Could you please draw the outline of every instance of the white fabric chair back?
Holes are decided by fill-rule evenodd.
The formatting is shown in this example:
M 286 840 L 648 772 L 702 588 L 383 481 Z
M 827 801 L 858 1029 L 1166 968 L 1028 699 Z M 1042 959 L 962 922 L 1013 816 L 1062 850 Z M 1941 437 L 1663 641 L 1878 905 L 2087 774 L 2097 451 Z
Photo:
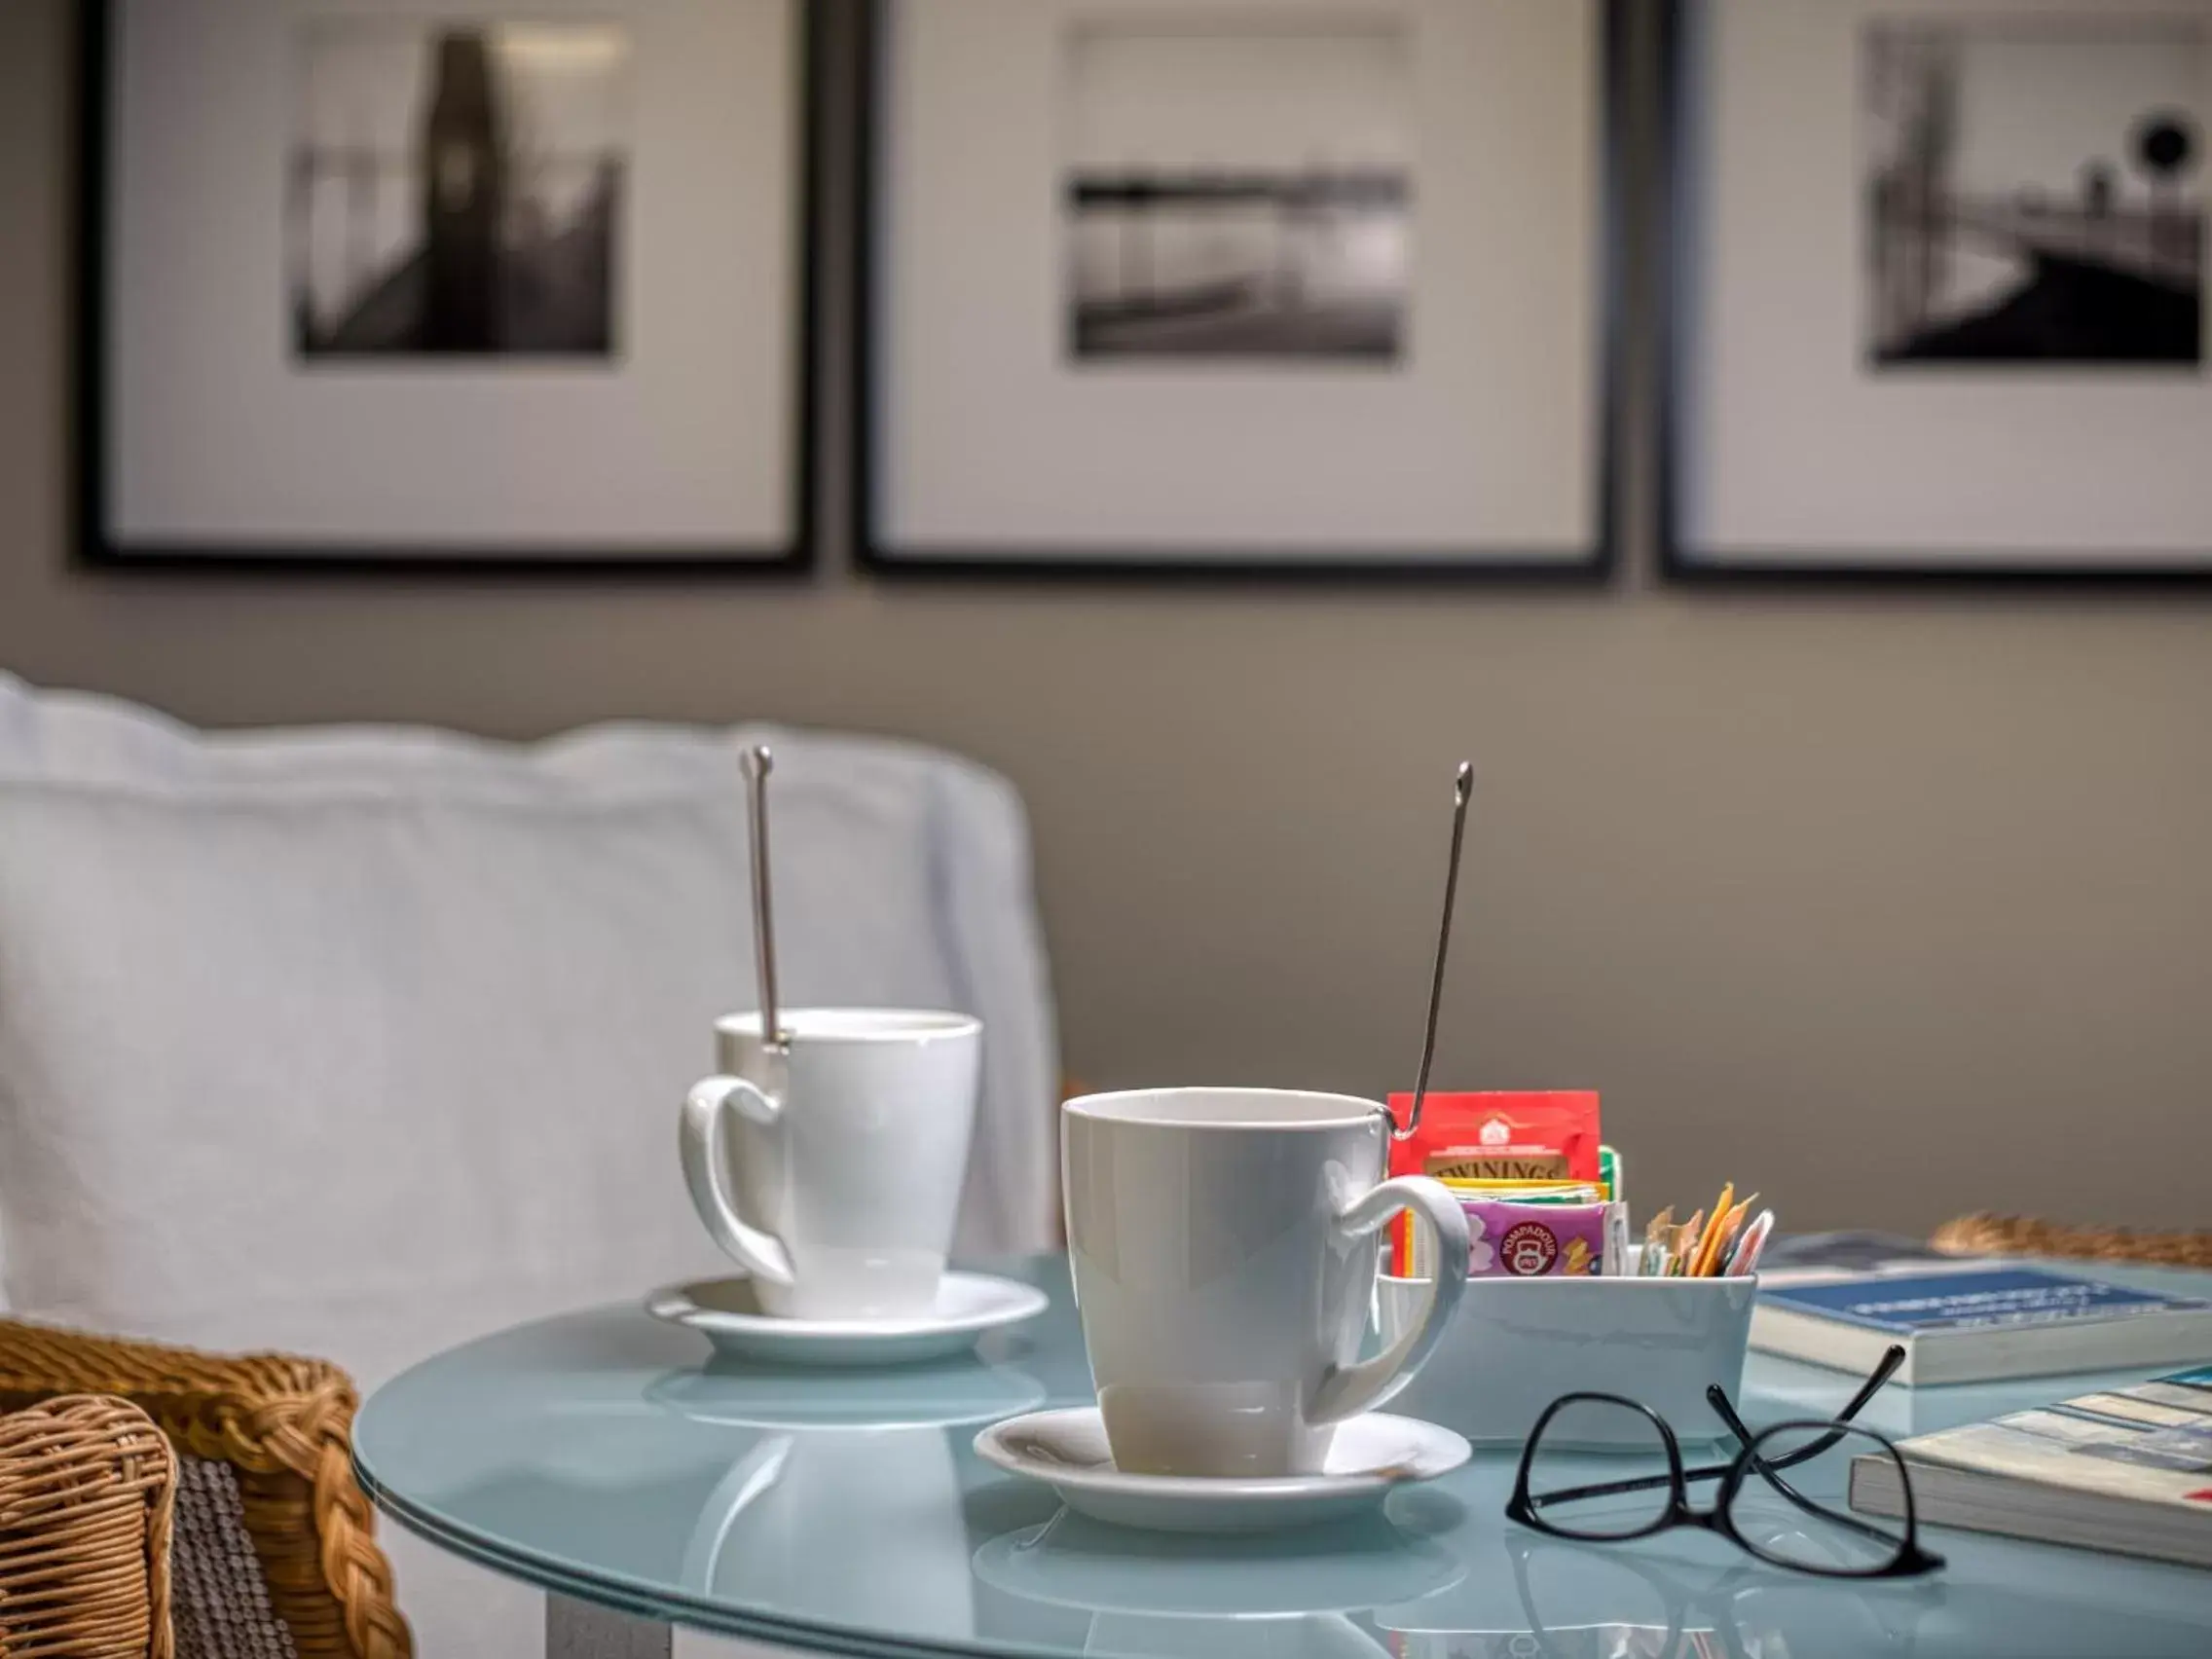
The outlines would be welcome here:
M 909 745 L 803 731 L 607 725 L 527 748 L 422 731 L 348 728 L 213 736 L 110 699 L 32 690 L 0 675 L 0 1282 L 20 1310 L 211 1346 L 300 1346 L 339 1359 L 366 1382 L 471 1329 L 718 1266 L 686 1205 L 673 1152 L 676 1100 L 713 1062 L 710 1019 L 755 999 L 740 750 L 774 742 L 778 925 L 787 1003 L 959 1008 L 986 1022 L 985 1081 L 958 1243 L 970 1254 L 1042 1248 L 1054 1235 L 1056 1053 L 1022 814 L 1012 788 L 978 765 Z

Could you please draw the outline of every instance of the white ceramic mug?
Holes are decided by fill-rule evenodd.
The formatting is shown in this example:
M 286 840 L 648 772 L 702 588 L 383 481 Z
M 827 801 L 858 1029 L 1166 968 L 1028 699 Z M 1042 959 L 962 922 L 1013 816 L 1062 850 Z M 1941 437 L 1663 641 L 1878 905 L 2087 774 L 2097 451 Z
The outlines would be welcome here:
M 858 1010 L 786 1010 L 781 1015 L 789 1051 L 763 1042 L 759 1014 L 730 1015 L 717 1022 L 719 1074 L 692 1087 L 682 1113 L 679 1143 L 685 1179 L 697 1212 L 717 1243 L 754 1277 L 762 1309 L 777 1315 L 821 1320 L 921 1318 L 934 1312 L 965 1177 L 978 1088 L 981 1024 L 958 1014 Z
M 1381 1103 L 1332 1094 L 1239 1088 L 1181 1088 L 1087 1096 L 1063 1106 L 1063 1185 L 1076 1297 L 1108 1440 L 1124 1472 L 1260 1478 L 1319 1472 L 1337 1422 L 1383 1404 L 1412 1377 L 1443 1332 L 1463 1287 L 1468 1251 L 1465 1215 L 1445 1187 L 1423 1176 L 1385 1180 L 1389 1123 Z M 1436 1234 L 1434 1259 L 1445 1265 L 1411 1325 L 1373 1359 L 1357 1360 L 1376 1280 L 1380 1230 L 1405 1210 Z

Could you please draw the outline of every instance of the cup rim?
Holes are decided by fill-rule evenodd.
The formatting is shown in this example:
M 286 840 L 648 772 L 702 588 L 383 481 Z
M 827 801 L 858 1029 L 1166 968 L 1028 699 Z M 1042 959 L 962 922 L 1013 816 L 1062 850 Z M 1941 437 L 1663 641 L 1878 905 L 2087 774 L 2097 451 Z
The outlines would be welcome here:
M 779 1023 L 797 1045 L 855 1044 L 911 1044 L 972 1037 L 982 1031 L 981 1019 L 972 1014 L 947 1011 L 816 1006 L 779 1010 Z M 761 1010 L 726 1014 L 714 1020 L 718 1036 L 761 1040 L 763 1021 Z
M 1105 1091 L 1074 1097 L 1062 1103 L 1062 1115 L 1124 1126 L 1227 1133 L 1279 1133 L 1335 1130 L 1374 1124 L 1387 1110 L 1381 1101 L 1325 1091 L 1232 1086 L 1188 1086 Z M 1302 1102 L 1320 1108 L 1341 1108 L 1326 1115 L 1253 1121 L 1149 1116 L 1123 1109 L 1138 1101 L 1161 1102 L 1194 1100 L 1208 1096 L 1234 1096 L 1252 1101 Z

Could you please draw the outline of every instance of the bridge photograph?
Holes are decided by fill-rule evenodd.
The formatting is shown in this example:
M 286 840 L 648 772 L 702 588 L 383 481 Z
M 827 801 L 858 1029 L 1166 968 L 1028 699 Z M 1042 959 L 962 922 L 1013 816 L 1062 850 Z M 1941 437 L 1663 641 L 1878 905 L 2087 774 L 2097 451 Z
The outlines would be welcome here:
M 2201 365 L 2204 257 L 2203 126 L 2197 113 L 2211 61 L 2199 20 L 2119 17 L 2080 24 L 1995 18 L 1873 23 L 1865 39 L 1864 74 L 1868 224 L 1867 297 L 1874 366 L 2042 363 L 2157 367 Z
M 1408 42 L 1395 21 L 1289 24 L 1273 18 L 1242 26 L 1093 25 L 1077 30 L 1072 56 L 1074 148 L 1064 179 L 1070 352 L 1077 361 L 1156 358 L 1393 361 L 1401 351 L 1407 319 L 1413 195 Z
M 306 360 L 374 356 L 610 356 L 615 349 L 614 301 L 626 160 L 628 34 L 610 23 L 432 23 L 350 18 L 311 19 L 304 27 L 299 129 L 287 170 L 286 232 L 293 348 Z

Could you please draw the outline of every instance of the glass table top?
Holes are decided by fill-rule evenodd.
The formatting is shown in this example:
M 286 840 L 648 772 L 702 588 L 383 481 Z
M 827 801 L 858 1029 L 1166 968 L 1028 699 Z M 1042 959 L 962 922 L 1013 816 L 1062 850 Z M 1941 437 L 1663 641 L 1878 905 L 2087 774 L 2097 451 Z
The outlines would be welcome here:
M 1063 1263 L 1054 1257 L 992 1269 L 1048 1288 L 1051 1311 L 957 1361 L 866 1372 L 781 1370 L 712 1361 L 705 1339 L 622 1305 L 558 1317 L 482 1339 L 419 1365 L 373 1395 L 355 1422 L 356 1459 L 366 1487 L 387 1513 L 448 1550 L 563 1594 L 646 1617 L 766 1641 L 870 1655 L 1128 1656 L 1304 1659 L 1824 1659 L 1827 1656 L 2196 1659 L 2212 1653 L 2212 1573 L 1932 1528 L 1925 1538 L 1950 1565 L 1928 1579 L 1858 1587 L 1767 1568 L 1710 1535 L 1680 1531 L 1634 1545 L 1580 1546 L 1533 1535 L 1502 1518 L 1514 1458 L 1489 1452 L 1442 1482 L 1394 1493 L 1381 1517 L 1301 1532 L 1220 1539 L 1123 1531 L 1059 1512 L 1053 1493 L 984 1465 L 970 1447 L 979 1425 L 1012 1414 L 1093 1398 Z M 1863 1420 L 1896 1436 L 2086 1391 L 2101 1380 L 2076 1377 L 1977 1387 L 1885 1391 Z M 1754 1355 L 1746 1376 L 1744 1414 L 1753 1424 L 1838 1408 L 1858 1379 Z

